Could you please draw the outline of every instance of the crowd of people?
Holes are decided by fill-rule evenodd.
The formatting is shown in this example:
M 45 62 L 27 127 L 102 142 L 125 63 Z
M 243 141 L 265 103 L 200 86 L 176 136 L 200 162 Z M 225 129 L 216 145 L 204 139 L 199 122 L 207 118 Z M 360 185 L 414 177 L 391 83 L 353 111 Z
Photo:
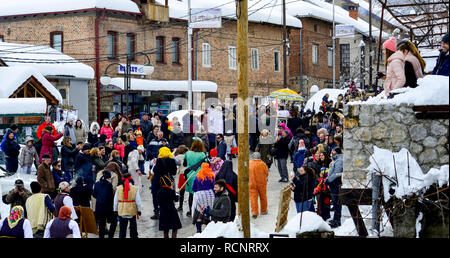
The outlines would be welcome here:
M 178 119 L 169 120 L 161 111 L 151 114 L 145 112 L 134 118 L 118 114 L 111 119 L 105 118 L 101 126 L 95 121 L 88 127 L 79 119 L 69 119 L 59 133 L 47 115 L 36 131 L 38 142 L 32 137 L 27 137 L 22 148 L 17 141 L 18 126 L 14 123 L 7 129 L 1 144 L 1 150 L 5 154 L 6 170 L 10 173 L 16 173 L 20 167 L 25 174 L 31 174 L 33 165 L 37 168 L 36 178 L 27 189 L 21 179 L 16 180 L 14 189 L 2 198 L 11 208 L 9 216 L 0 220 L 0 237 L 21 237 L 50 238 L 81 237 L 76 207 L 91 207 L 94 211 L 100 238 L 113 237 L 119 223 L 119 238 L 125 238 L 128 230 L 131 238 L 138 238 L 137 221 L 142 213 L 141 191 L 146 177 L 151 183 L 151 192 L 154 211 L 150 219 L 159 220 L 159 228 L 168 239 L 170 230 L 173 238 L 177 237 L 177 232 L 182 226 L 179 213 L 184 211 L 185 192 L 189 194 L 187 216 L 191 217 L 198 233 L 202 233 L 202 226 L 212 221 L 228 222 L 235 219 L 238 196 L 237 175 L 233 170 L 233 159 L 238 155 L 236 119 L 236 108 L 227 111 L 219 106 L 211 109 L 222 112 L 223 134 L 208 131 L 208 111 L 199 117 L 190 112 Z M 252 153 L 249 165 L 249 186 L 252 218 L 268 214 L 267 187 L 270 168 L 275 164 L 280 177 L 279 183 L 290 185 L 297 212 L 314 211 L 334 228 L 341 226 L 341 206 L 339 202 L 339 192 L 343 168 L 343 105 L 351 99 L 367 97 L 354 86 L 344 95 L 340 94 L 334 104 L 327 93 L 323 98 L 318 112 L 290 103 L 285 108 L 290 111 L 287 121 L 278 124 L 273 105 L 261 106 L 250 115 L 250 149 Z M 417 87 L 417 79 L 423 77 L 425 64 L 414 45 L 408 39 L 397 43 L 394 37 L 382 44 L 385 50 L 387 71 L 378 75 L 384 80 L 384 91 L 387 97 L 392 98 L 391 91 L 404 86 Z M 443 49 L 432 74 L 448 75 L 449 70 L 448 33 L 442 40 Z M 288 162 L 292 163 L 292 170 L 288 169 Z

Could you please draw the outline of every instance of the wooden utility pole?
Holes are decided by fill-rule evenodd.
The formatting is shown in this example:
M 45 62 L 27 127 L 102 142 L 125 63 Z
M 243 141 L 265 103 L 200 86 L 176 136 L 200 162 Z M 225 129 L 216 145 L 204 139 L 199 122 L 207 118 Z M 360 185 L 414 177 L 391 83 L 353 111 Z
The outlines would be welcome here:
M 283 28 L 283 87 L 286 88 L 287 88 L 287 39 L 286 20 L 286 9 L 285 0 L 283 0 L 282 4 L 283 4 Z
M 237 112 L 238 124 L 238 145 L 239 149 L 238 160 L 238 207 L 241 220 L 244 238 L 250 238 L 250 224 L 249 201 L 249 145 L 248 122 L 248 0 L 236 0 L 237 26 L 237 52 L 238 74 L 238 108 Z

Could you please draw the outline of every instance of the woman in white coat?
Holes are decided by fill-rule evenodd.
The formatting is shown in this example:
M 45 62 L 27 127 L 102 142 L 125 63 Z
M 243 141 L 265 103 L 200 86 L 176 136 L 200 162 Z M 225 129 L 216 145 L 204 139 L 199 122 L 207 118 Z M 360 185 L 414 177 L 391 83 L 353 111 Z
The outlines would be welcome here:
M 141 145 L 129 153 L 127 162 L 128 166 L 128 171 L 130 174 L 135 184 L 138 188 L 139 191 L 142 187 L 141 176 L 142 171 L 140 171 L 139 166 L 139 160 L 144 160 L 143 154 L 145 150 L 143 146 Z

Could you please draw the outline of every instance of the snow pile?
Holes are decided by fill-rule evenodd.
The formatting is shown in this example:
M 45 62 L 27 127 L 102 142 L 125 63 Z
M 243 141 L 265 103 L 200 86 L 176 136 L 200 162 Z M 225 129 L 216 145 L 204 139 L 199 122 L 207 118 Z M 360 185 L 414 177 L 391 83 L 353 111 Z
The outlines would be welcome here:
M 58 12 L 81 10 L 91 9 L 95 8 L 128 12 L 133 13 L 140 14 L 139 9 L 135 2 L 128 0 L 78 0 L 74 1 L 48 0 L 39 0 L 39 4 L 36 4 L 36 0 L 21 0 L 19 1 L 0 1 L 0 16 L 26 15 L 29 14 L 40 14 Z
M 188 91 L 188 80 L 158 80 L 136 79 L 132 78 L 131 81 L 130 90 L 139 91 Z M 192 80 L 192 92 L 217 92 L 217 85 L 215 82 L 207 81 L 202 81 Z M 111 79 L 110 85 L 113 85 L 117 87 L 117 92 L 124 89 L 124 77 L 117 77 Z
M 283 229 L 282 229 L 280 233 L 289 234 L 289 236 L 295 238 L 297 233 L 310 232 L 328 232 L 332 231 L 331 228 L 320 216 L 313 212 L 306 211 L 302 213 L 298 213 L 294 218 L 290 219 Z M 300 229 L 300 218 L 302 219 L 302 225 Z
M 47 109 L 47 104 L 45 98 L 0 98 L 0 114 L 42 114 L 46 113 Z
M 305 110 L 306 110 L 310 109 L 312 112 L 313 108 L 313 103 L 315 112 L 318 112 L 321 105 L 323 96 L 328 92 L 329 96 L 328 101 L 332 100 L 334 104 L 337 102 L 337 98 L 340 93 L 344 96 L 347 90 L 348 89 L 330 89 L 326 88 L 326 89 L 319 90 L 319 91 L 309 98 L 305 106 Z
M 191 238 L 216 238 L 220 237 L 227 238 L 243 238 L 243 232 L 239 231 L 238 225 L 234 222 L 222 223 L 224 222 L 216 222 L 211 221 L 201 233 L 197 233 Z M 251 238 L 268 238 L 269 234 L 263 232 L 255 228 L 252 223 L 250 229 Z
M 433 75 L 428 75 L 417 80 L 418 86 L 415 88 L 411 88 L 409 87 L 398 89 L 392 92 L 402 93 L 397 95 L 396 95 L 391 99 L 386 99 L 383 92 L 374 97 L 369 98 L 367 101 L 355 101 L 347 103 L 348 105 L 363 104 L 390 104 L 397 105 L 405 103 L 415 105 L 449 105 L 449 80 L 447 76 Z
M 425 190 L 434 183 L 437 183 L 439 187 L 448 184 L 449 165 L 445 165 L 438 169 L 433 168 L 426 174 L 423 173 L 419 165 L 407 149 L 403 148 L 398 152 L 394 153 L 388 150 L 379 148 L 374 145 L 374 151 L 370 158 L 370 165 L 366 168 L 373 173 L 381 172 L 384 175 L 382 179 L 384 192 L 384 200 L 387 201 L 393 196 L 388 192 L 391 188 L 395 191 L 394 195 L 400 199 L 405 196 L 411 195 Z M 408 175 L 408 167 L 409 169 L 409 178 Z M 408 162 L 408 155 L 409 157 L 409 165 Z M 395 166 L 394 163 L 394 157 L 395 159 Z

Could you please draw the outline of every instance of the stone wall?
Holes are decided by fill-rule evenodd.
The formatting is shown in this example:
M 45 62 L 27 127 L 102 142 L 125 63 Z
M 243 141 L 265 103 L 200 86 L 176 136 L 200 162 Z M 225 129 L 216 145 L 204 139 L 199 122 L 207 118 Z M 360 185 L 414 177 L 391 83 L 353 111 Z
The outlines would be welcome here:
M 423 172 L 427 173 L 432 166 L 437 168 L 441 166 L 449 163 L 449 157 L 448 142 L 449 132 L 448 128 L 449 124 L 449 119 L 416 119 L 412 105 L 402 104 L 397 106 L 390 104 L 355 104 L 344 106 L 345 125 L 343 146 L 344 150 L 344 164 L 343 183 L 344 187 L 365 188 L 362 184 L 366 183 L 366 172 L 364 170 L 370 165 L 369 158 L 375 146 L 395 152 L 397 152 L 404 148 L 408 149 L 411 154 L 421 167 Z

